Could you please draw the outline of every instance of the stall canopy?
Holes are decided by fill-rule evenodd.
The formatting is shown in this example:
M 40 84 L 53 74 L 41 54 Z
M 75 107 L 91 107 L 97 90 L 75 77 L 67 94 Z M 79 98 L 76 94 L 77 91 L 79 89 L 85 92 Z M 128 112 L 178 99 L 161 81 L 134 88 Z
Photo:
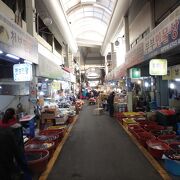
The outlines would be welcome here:
M 43 77 L 54 79 L 65 81 L 69 81 L 71 80 L 70 76 L 70 72 L 69 74 L 68 72 L 63 70 L 60 65 L 58 65 L 49 60 L 43 56 L 41 55 L 39 55 L 39 63 L 36 69 L 36 73 L 38 75 L 36 76 Z

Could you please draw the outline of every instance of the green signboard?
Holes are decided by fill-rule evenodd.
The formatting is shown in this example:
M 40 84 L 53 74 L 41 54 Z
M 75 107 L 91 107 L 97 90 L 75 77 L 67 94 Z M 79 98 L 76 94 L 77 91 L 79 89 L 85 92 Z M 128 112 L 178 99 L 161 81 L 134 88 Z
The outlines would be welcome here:
M 142 77 L 141 76 L 141 72 L 140 68 L 131 68 L 130 71 L 130 78 L 134 79 Z

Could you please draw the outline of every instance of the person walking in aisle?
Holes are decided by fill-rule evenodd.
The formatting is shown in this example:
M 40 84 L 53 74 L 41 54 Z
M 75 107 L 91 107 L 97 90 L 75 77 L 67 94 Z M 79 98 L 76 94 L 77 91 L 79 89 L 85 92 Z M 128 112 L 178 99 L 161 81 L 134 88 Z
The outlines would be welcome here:
M 113 91 L 109 96 L 107 101 L 109 110 L 109 114 L 112 118 L 113 117 L 114 111 L 114 102 L 115 92 Z

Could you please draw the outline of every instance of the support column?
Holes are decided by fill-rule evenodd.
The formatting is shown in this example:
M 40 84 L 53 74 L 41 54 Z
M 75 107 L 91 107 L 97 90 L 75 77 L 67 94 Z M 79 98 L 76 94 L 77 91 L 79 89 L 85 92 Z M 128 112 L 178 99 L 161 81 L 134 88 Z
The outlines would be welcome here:
M 52 35 L 52 52 L 54 53 L 55 48 L 55 44 L 54 40 L 54 38 L 55 40 L 54 35 Z
M 26 7 L 26 18 L 27 28 L 27 32 L 34 37 L 36 33 L 36 27 L 35 29 L 36 25 L 35 22 L 36 14 L 35 5 L 35 1 L 33 0 L 27 0 L 25 1 Z
M 37 79 L 35 70 L 36 66 L 34 63 L 32 66 L 32 72 L 33 78 L 29 85 L 30 85 L 29 88 L 29 111 L 28 113 L 30 114 L 34 114 L 34 107 L 36 107 L 37 103 L 37 91 L 38 77 Z
M 105 57 L 105 73 L 107 76 L 108 72 L 108 67 L 107 64 L 108 66 L 107 59 L 107 54 Z
M 116 67 L 117 63 L 117 59 L 116 52 L 114 50 L 114 43 L 111 43 L 111 54 L 112 66 L 112 70 Z
M 126 16 L 124 17 L 124 21 L 125 35 L 125 43 L 126 51 L 127 53 L 130 49 L 129 36 L 129 28 L 128 17 Z

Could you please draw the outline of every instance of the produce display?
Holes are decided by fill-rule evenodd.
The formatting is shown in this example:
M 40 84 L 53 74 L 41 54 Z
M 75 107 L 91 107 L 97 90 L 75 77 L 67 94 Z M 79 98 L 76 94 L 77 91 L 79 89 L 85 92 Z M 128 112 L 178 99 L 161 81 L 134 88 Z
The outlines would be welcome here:
M 39 135 L 34 138 L 32 139 L 39 141 L 53 141 L 57 139 L 59 137 L 56 135 Z

